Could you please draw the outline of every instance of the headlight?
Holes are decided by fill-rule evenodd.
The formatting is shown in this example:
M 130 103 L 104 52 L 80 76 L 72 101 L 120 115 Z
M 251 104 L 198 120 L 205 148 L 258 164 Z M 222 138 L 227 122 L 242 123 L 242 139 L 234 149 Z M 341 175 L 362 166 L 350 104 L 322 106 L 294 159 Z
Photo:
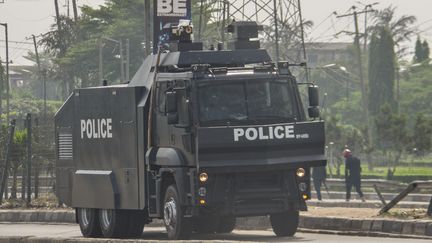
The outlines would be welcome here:
M 301 168 L 299 168 L 298 170 L 297 168 L 296 175 L 301 178 L 305 176 L 306 174 L 305 169 Z
M 199 175 L 199 180 L 202 182 L 206 182 L 208 179 L 208 174 L 204 172 Z

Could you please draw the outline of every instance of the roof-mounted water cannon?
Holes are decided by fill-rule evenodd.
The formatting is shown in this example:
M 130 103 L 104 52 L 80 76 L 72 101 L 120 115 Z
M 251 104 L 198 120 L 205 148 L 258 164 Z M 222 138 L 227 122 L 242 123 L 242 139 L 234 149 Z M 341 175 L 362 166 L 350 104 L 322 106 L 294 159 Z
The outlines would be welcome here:
M 233 50 L 244 49 L 260 49 L 260 44 L 259 40 L 250 40 L 253 39 L 257 39 L 259 31 L 263 31 L 263 26 L 258 24 L 253 21 L 239 21 L 237 22 L 232 22 L 227 28 L 227 32 L 232 33 L 234 41 L 228 42 L 228 48 Z
M 174 51 L 183 51 L 198 50 L 202 50 L 202 42 L 192 42 L 193 26 L 191 20 L 180 20 L 179 23 L 169 23 L 163 26 L 162 32 L 164 43 L 168 45 L 168 50 L 173 52 Z

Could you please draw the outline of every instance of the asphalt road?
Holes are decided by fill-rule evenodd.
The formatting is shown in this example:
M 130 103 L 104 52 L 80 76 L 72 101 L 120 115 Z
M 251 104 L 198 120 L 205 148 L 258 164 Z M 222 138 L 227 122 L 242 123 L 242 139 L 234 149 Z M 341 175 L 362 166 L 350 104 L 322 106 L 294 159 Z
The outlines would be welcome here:
M 369 237 L 347 236 L 324 234 L 297 233 L 295 237 L 289 237 L 279 238 L 275 237 L 272 231 L 268 230 L 237 230 L 230 234 L 210 235 L 200 235 L 196 234 L 191 238 L 196 242 L 253 242 L 348 242 L 352 243 L 359 242 L 366 242 L 371 243 L 375 242 L 384 243 L 395 243 L 399 242 L 422 243 L 429 242 L 426 240 L 404 239 L 394 238 L 381 238 Z M 30 237 L 51 238 L 57 242 L 68 239 L 72 239 L 76 240 L 83 239 L 80 232 L 78 225 L 70 224 L 24 224 L 0 223 L 0 242 L 9 237 Z M 167 240 L 164 228 L 156 227 L 146 227 L 140 242 L 158 242 Z

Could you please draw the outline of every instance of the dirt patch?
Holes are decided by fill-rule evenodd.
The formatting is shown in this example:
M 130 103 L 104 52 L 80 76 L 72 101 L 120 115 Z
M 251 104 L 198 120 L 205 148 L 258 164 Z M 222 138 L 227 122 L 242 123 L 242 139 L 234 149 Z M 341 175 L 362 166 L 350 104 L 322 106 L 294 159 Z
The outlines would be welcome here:
M 313 216 L 322 217 L 334 217 L 357 218 L 386 218 L 409 219 L 423 219 L 432 220 L 432 217 L 428 217 L 426 214 L 426 209 L 393 209 L 386 213 L 382 215 L 378 215 L 379 209 L 369 208 L 348 208 L 336 207 L 332 208 L 328 207 L 309 207 L 309 211 L 305 212 L 301 212 L 301 215 Z
M 301 212 L 302 215 L 312 216 L 323 217 L 335 217 L 358 218 L 370 218 L 377 217 L 377 216 L 379 209 L 365 208 L 352 208 L 332 207 L 334 208 L 326 207 L 309 207 L 307 212 Z

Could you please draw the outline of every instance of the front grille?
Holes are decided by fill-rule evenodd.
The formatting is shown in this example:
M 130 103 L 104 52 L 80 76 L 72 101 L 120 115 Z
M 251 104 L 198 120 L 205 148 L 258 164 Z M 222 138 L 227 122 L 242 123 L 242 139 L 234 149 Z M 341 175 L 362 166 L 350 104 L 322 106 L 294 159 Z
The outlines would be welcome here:
M 238 174 L 236 177 L 236 192 L 242 193 L 243 192 L 277 192 L 282 190 L 281 181 L 281 177 L 280 173 L 247 173 L 245 174 Z

